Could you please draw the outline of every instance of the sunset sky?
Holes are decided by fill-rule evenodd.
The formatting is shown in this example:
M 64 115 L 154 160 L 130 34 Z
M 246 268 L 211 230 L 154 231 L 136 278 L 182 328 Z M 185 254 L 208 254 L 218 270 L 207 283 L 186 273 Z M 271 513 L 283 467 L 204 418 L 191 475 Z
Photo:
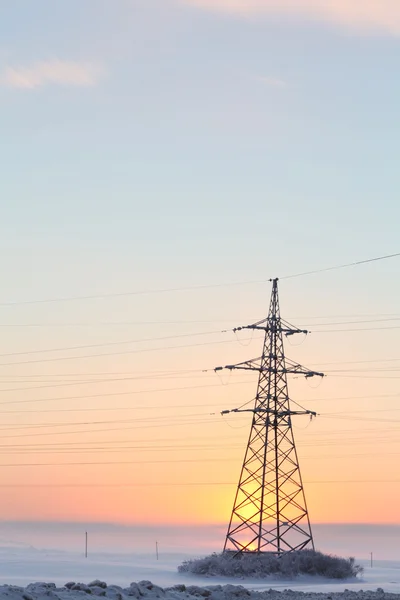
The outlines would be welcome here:
M 255 397 L 256 376 L 242 372 L 215 374 L 212 368 L 259 356 L 261 336 L 229 331 L 267 315 L 271 277 L 282 277 L 279 287 L 283 317 L 313 332 L 306 340 L 291 338 L 285 343 L 288 357 L 328 375 L 323 381 L 291 379 L 291 397 L 320 414 L 314 421 L 298 416 L 294 429 L 312 523 L 399 523 L 400 485 L 400 353 L 400 258 L 285 280 L 290 275 L 398 252 L 400 209 L 399 197 L 400 9 L 399 1 L 245 0 L 13 0 L 0 6 L 1 199 L 0 242 L 0 413 L 1 417 L 0 520 L 110 522 L 124 524 L 225 524 L 229 517 L 252 416 L 219 414 Z

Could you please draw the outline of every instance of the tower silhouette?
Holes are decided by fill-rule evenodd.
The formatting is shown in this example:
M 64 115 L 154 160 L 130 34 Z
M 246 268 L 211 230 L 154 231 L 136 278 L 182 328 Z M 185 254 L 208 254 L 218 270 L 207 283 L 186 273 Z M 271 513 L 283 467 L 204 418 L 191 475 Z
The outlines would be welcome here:
M 253 408 L 238 408 L 221 413 L 238 412 L 252 412 L 253 416 L 250 433 L 224 546 L 224 551 L 245 552 L 270 552 L 280 555 L 297 550 L 314 547 L 313 539 L 292 427 L 292 416 L 305 415 L 316 416 L 315 412 L 307 410 L 297 404 L 298 410 L 291 410 L 287 381 L 287 374 L 303 375 L 307 378 L 317 376 L 324 377 L 323 373 L 310 370 L 290 360 L 285 359 L 283 337 L 301 333 L 307 334 L 307 330 L 300 330 L 281 319 L 278 295 L 278 279 L 273 279 L 271 299 L 267 318 L 251 325 L 237 328 L 233 331 L 245 329 L 265 331 L 262 356 L 238 364 L 217 367 L 216 371 L 224 368 L 230 370 L 239 369 L 259 372 L 257 392 Z

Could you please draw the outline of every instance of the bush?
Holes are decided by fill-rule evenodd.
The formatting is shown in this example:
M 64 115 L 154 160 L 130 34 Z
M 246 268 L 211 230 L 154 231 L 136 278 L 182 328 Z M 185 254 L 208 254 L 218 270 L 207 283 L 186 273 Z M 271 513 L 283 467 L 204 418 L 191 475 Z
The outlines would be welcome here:
M 332 579 L 342 579 L 353 578 L 362 573 L 364 568 L 355 564 L 355 558 L 347 559 L 310 550 L 301 550 L 285 554 L 279 557 L 272 553 L 256 553 L 251 552 L 235 554 L 231 552 L 215 553 L 209 556 L 185 561 L 178 567 L 178 571 L 199 575 L 216 576 L 261 578 L 274 577 L 292 578 L 301 575 L 310 575 L 321 576 Z

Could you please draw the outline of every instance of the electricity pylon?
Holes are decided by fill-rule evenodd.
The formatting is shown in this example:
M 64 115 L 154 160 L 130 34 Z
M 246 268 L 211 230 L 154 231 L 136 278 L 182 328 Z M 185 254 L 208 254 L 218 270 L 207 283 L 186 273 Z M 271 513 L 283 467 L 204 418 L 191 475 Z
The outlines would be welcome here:
M 265 331 L 262 357 L 215 369 L 239 369 L 259 372 L 254 408 L 239 408 L 223 411 L 222 415 L 231 412 L 252 412 L 253 416 L 249 438 L 223 551 L 246 552 L 270 552 L 280 555 L 297 550 L 314 547 L 313 539 L 292 427 L 292 416 L 305 415 L 316 416 L 315 412 L 304 409 L 297 405 L 302 410 L 291 410 L 287 382 L 287 374 L 303 375 L 307 378 L 316 376 L 323 377 L 323 373 L 310 370 L 290 360 L 285 360 L 283 337 L 308 332 L 294 327 L 281 319 L 278 295 L 278 279 L 273 279 L 271 300 L 267 318 L 251 325 L 237 328 L 233 331 L 245 329 Z

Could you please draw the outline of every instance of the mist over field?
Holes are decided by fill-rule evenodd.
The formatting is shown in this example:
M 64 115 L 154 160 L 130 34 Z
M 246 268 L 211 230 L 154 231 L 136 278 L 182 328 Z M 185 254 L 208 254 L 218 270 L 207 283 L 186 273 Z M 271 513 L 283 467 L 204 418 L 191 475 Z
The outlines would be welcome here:
M 89 555 L 99 553 L 139 553 L 155 556 L 155 543 L 158 542 L 160 555 L 178 553 L 194 555 L 221 551 L 226 531 L 225 525 L 126 525 L 102 523 L 50 522 L 1 522 L 0 527 L 0 545 L 5 548 L 26 549 L 33 548 L 72 552 L 84 554 L 85 532 L 88 531 L 88 545 Z M 313 531 L 316 548 L 321 551 L 345 556 L 354 556 L 359 559 L 369 560 L 372 551 L 375 560 L 400 560 L 400 525 L 360 524 L 314 524 Z

